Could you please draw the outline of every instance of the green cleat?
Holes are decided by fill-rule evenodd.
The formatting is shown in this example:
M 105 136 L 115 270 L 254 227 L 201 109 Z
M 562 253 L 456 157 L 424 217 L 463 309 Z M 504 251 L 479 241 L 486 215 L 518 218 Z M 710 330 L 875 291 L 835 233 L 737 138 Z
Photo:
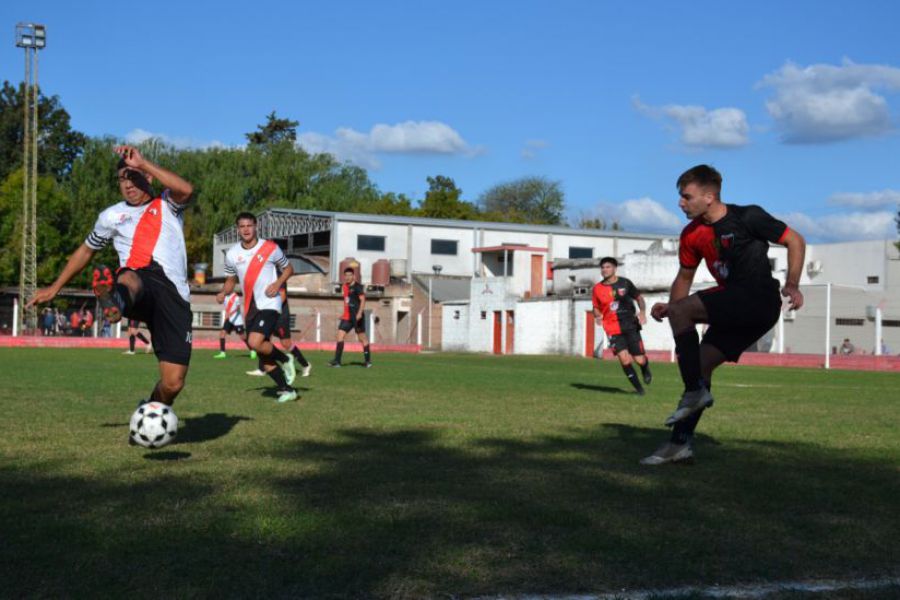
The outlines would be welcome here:
M 298 395 L 296 391 L 292 389 L 280 391 L 277 401 L 279 403 L 285 403 L 297 400 L 298 399 Z
M 250 359 L 253 360 L 257 360 L 257 354 L 255 350 L 251 350 L 250 353 Z
M 212 357 L 215 359 L 222 359 L 227 358 L 227 354 L 224 352 L 221 351 L 219 352 Z

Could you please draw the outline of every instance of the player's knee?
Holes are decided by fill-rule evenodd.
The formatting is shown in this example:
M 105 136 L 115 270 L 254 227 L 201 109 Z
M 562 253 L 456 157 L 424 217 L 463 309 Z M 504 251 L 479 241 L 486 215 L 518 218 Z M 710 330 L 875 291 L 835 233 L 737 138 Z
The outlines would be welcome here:
M 169 397 L 176 395 L 182 390 L 185 384 L 185 378 L 183 374 L 167 374 L 162 377 L 160 381 L 160 386 L 164 394 Z

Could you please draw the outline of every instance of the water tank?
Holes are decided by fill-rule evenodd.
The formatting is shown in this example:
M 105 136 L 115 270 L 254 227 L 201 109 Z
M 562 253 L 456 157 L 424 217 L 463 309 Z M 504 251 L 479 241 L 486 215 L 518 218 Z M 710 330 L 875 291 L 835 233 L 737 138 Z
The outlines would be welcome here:
M 390 276 L 396 278 L 401 279 L 407 276 L 407 259 L 390 259 Z
M 346 268 L 350 268 L 354 270 L 356 281 L 361 282 L 360 264 L 354 257 L 348 257 L 341 261 L 339 267 L 338 280 L 343 282 L 343 274 Z
M 371 283 L 374 285 L 383 287 L 389 285 L 390 281 L 391 269 L 390 261 L 387 259 L 380 259 L 375 261 L 372 267 Z

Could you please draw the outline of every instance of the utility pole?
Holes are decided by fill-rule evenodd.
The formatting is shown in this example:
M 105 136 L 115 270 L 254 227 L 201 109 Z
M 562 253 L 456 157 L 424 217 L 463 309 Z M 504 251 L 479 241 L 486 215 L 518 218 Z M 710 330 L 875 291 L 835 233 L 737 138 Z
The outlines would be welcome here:
M 42 25 L 27 23 L 18 23 L 16 27 L 16 46 L 25 49 L 25 78 L 23 84 L 23 105 L 24 121 L 23 144 L 23 201 L 22 224 L 22 245 L 20 271 L 19 296 L 21 325 L 19 331 L 23 333 L 37 328 L 37 308 L 32 307 L 26 311 L 25 304 L 35 293 L 37 286 L 36 263 L 36 232 L 38 144 L 39 133 L 38 122 L 38 51 L 46 46 L 46 28 Z

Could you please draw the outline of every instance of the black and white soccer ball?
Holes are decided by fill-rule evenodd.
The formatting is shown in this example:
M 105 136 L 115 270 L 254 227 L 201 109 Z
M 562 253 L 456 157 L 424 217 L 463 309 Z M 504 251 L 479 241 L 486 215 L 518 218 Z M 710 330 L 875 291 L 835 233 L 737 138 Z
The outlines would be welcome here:
M 178 418 L 170 406 L 157 402 L 149 402 L 139 405 L 131 417 L 130 426 L 130 438 L 137 444 L 143 447 L 153 449 L 164 447 L 173 441 L 177 434 L 178 426 Z

